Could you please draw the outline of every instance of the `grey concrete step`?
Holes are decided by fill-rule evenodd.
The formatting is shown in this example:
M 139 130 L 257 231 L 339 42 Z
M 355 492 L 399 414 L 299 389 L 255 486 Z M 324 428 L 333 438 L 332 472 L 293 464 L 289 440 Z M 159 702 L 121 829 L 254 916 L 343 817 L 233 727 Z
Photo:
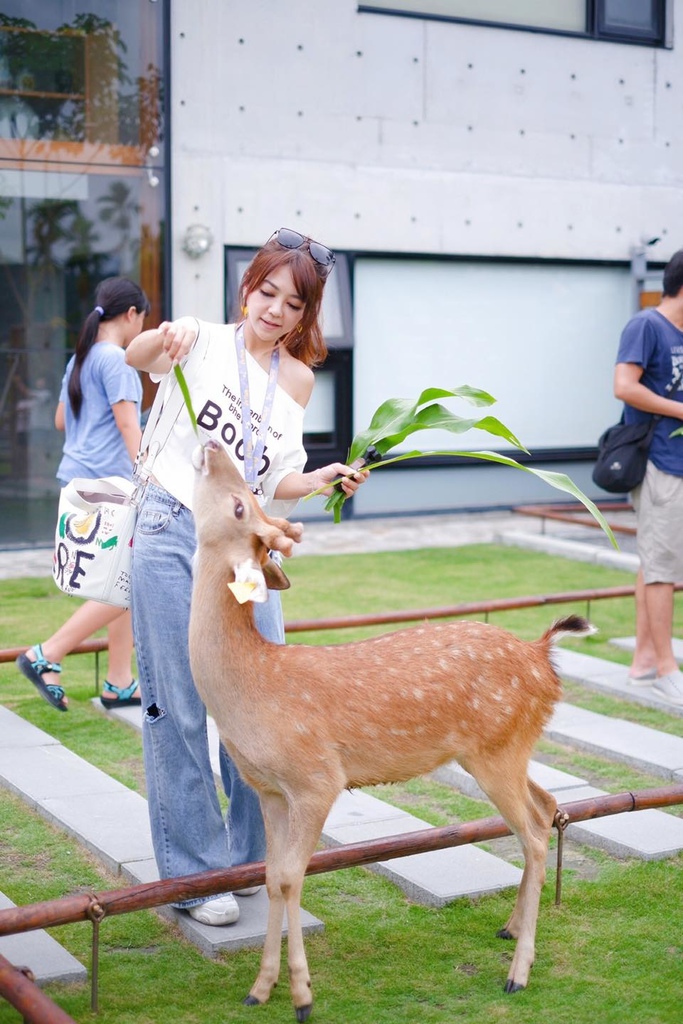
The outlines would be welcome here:
M 429 906 L 441 906 L 463 896 L 473 897 L 519 884 L 521 873 L 519 868 L 474 846 L 469 845 L 395 859 L 370 865 L 370 869 L 388 878 L 416 902 Z M 358 791 L 344 791 L 336 801 L 323 828 L 321 839 L 326 845 L 337 846 L 430 828 L 426 822 L 368 794 Z M 105 714 L 116 716 L 136 729 L 141 730 L 141 708 L 103 709 L 97 698 L 92 703 Z M 219 760 L 219 740 L 214 721 L 210 717 L 207 721 L 211 761 L 216 778 L 220 781 Z
M 155 881 L 159 878 L 153 853 L 146 800 L 71 752 L 55 739 L 0 705 L 0 783 L 16 794 L 41 815 L 72 836 L 85 847 L 113 874 L 135 884 Z M 240 899 L 240 920 L 222 929 L 200 924 L 185 913 L 168 906 L 158 911 L 177 926 L 187 938 L 209 956 L 215 956 L 221 951 L 261 945 L 266 935 L 268 899 L 263 891 L 255 896 Z M 322 930 L 323 923 L 302 909 L 302 922 L 305 934 Z
M 628 666 L 563 648 L 556 648 L 555 662 L 559 673 L 566 680 L 579 683 L 590 689 L 666 712 L 672 716 L 683 717 L 683 705 L 673 704 L 657 693 L 649 686 L 636 686 L 628 682 Z
M 630 652 L 634 652 L 636 642 L 635 637 L 626 637 L 614 638 L 609 641 L 613 646 Z M 674 656 L 679 663 L 683 664 L 683 640 L 675 638 L 673 638 L 672 643 L 673 652 Z
M 613 815 L 600 819 L 571 824 L 566 833 L 567 837 L 588 846 L 601 849 L 618 858 L 661 859 L 671 856 L 683 850 L 683 819 L 655 809 Z M 582 779 L 538 762 L 531 761 L 529 774 L 540 785 L 556 796 L 560 807 L 572 802 L 605 795 L 606 791 L 591 786 Z M 432 773 L 436 779 L 475 799 L 487 799 L 476 782 L 457 762 L 451 762 Z M 565 733 L 564 740 L 574 745 Z M 607 756 L 605 749 L 600 752 Z
M 547 738 L 629 765 L 639 770 L 679 783 L 683 780 L 683 738 L 621 719 L 596 713 L 562 702 L 556 706 L 552 719 L 544 731 Z
M 55 939 L 42 929 L 25 933 L 0 937 L 0 954 L 17 968 L 27 967 L 31 970 L 35 983 L 42 986 L 52 982 L 74 983 L 87 981 L 88 973 L 86 968 Z M 0 910 L 15 908 L 15 904 L 0 891 Z
M 495 535 L 495 541 L 500 544 L 536 551 L 611 568 L 618 568 L 636 574 L 639 567 L 639 560 L 636 554 L 614 549 L 605 536 L 605 543 L 591 543 L 584 540 L 575 540 L 570 537 L 551 536 L 543 533 L 530 533 L 512 530 L 505 530 Z M 591 537 L 599 531 L 591 529 L 590 533 Z M 577 529 L 577 536 L 582 532 Z M 584 528 L 583 535 L 587 536 Z

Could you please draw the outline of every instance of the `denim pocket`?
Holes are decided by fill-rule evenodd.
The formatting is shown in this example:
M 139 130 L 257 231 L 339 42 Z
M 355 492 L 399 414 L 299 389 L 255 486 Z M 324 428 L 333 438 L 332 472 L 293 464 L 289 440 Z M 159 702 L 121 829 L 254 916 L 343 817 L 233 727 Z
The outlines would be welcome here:
M 160 533 L 167 529 L 173 514 L 173 510 L 169 505 L 162 508 L 145 506 L 140 512 L 137 522 L 137 531 L 142 534 L 147 535 L 152 535 Z

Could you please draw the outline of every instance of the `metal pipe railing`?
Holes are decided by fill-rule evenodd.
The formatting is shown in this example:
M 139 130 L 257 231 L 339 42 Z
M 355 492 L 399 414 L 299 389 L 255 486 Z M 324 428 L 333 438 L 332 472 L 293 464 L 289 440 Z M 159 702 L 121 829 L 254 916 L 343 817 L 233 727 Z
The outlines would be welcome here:
M 93 925 L 93 945 L 91 983 L 91 1007 L 95 1012 L 98 1007 L 99 947 L 99 924 L 105 917 L 153 908 L 171 903 L 265 883 L 265 863 L 259 862 L 238 867 L 144 884 L 99 894 L 82 894 L 22 907 L 0 910 L 0 935 L 8 935 L 75 922 L 90 920 Z M 310 875 L 498 838 L 512 834 L 501 816 L 472 822 L 378 839 L 317 852 L 311 858 L 306 873 Z M 668 787 L 596 797 L 559 807 L 554 822 L 558 830 L 556 904 L 560 902 L 563 841 L 564 832 L 569 824 L 614 814 L 683 803 L 683 783 Z M 0 995 L 22 1012 L 27 1024 L 74 1024 L 73 1020 L 41 993 L 24 970 L 16 969 L 0 956 Z
M 32 974 L 28 968 L 16 967 L 0 954 L 0 996 L 4 996 L 22 1015 L 25 1024 L 75 1024 L 73 1018 L 69 1016 L 36 985 Z
M 0 936 L 93 919 L 93 908 L 98 918 L 127 913 L 265 883 L 265 862 L 256 862 L 236 867 L 205 872 L 174 879 L 162 880 L 98 894 L 75 894 L 61 899 L 0 910 Z M 306 873 L 310 875 L 355 866 L 507 836 L 511 833 L 502 817 L 492 817 L 471 822 L 381 838 L 315 852 L 311 858 Z M 596 797 L 563 805 L 559 809 L 569 824 L 619 813 L 683 803 L 683 783 L 672 786 Z
M 311 620 L 294 620 L 285 623 L 285 633 L 290 634 L 313 631 L 353 628 L 387 624 L 396 624 L 433 619 L 480 615 L 486 617 L 492 613 L 535 607 L 594 601 L 635 596 L 635 586 L 629 585 L 609 588 L 596 588 L 547 594 L 464 602 L 450 606 L 405 610 L 398 610 L 382 613 L 335 617 Z M 85 641 L 72 650 L 70 654 L 99 653 L 108 649 L 108 638 L 96 638 Z M 12 662 L 27 649 L 23 646 L 4 649 L 0 649 L 0 664 Z M 673 584 L 676 592 L 683 590 L 683 582 Z

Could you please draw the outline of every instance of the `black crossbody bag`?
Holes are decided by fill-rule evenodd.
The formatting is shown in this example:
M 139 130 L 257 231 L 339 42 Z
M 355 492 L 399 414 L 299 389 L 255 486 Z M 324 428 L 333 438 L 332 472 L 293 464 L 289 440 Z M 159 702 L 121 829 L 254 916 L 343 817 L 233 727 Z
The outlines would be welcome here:
M 631 491 L 641 483 L 645 476 L 649 451 L 656 426 L 662 416 L 654 415 L 647 421 L 636 424 L 625 424 L 623 411 L 620 423 L 608 428 L 601 436 L 598 442 L 598 455 L 592 474 L 593 482 L 607 492 L 622 494 Z M 665 393 L 670 393 L 681 378 L 681 368 L 676 368 L 672 381 L 666 386 Z

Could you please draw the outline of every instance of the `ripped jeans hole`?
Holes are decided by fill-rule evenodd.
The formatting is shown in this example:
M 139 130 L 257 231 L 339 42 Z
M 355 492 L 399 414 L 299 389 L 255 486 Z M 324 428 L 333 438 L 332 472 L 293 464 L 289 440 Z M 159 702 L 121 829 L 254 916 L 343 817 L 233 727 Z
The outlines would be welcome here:
M 148 722 L 153 722 L 162 718 L 166 715 L 165 710 L 158 707 L 156 703 L 152 703 L 146 710 L 145 717 Z

